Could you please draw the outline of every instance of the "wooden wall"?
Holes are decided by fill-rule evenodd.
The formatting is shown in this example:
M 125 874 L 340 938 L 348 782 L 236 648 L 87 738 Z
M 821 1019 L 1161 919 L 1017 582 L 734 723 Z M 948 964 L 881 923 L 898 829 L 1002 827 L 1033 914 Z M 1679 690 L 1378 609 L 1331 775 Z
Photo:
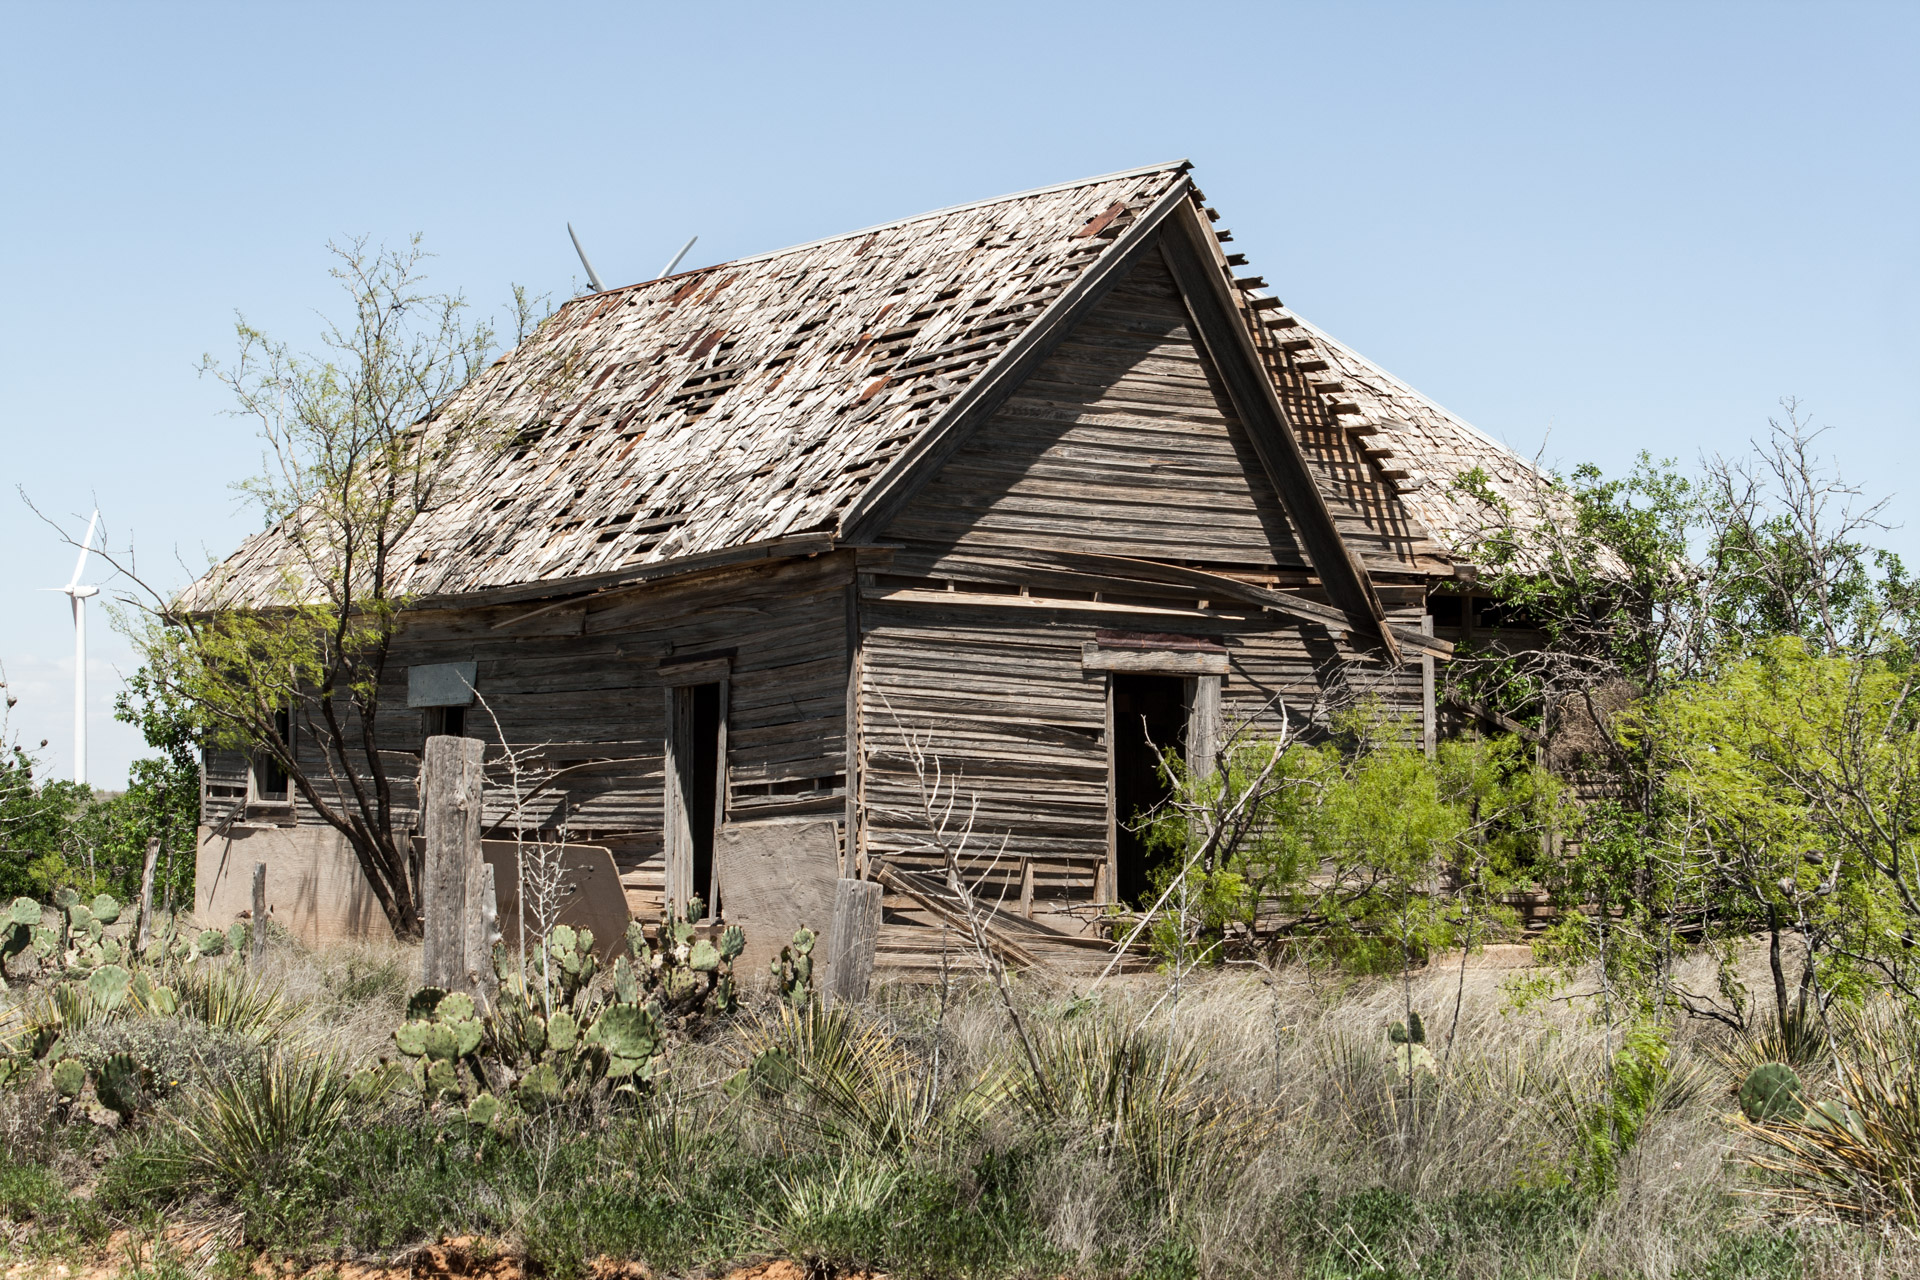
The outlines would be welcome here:
M 1110 834 L 1108 673 L 1087 668 L 1084 651 L 1107 631 L 1209 638 L 1226 653 L 1222 719 L 1324 724 L 1333 710 L 1363 698 L 1417 716 L 1423 691 L 1419 664 L 1390 667 L 1368 640 L 1156 577 L 1130 560 L 1206 571 L 1324 601 L 1300 542 L 1195 337 L 1170 276 L 1150 253 L 929 482 L 887 532 L 884 547 L 705 573 L 548 609 L 527 605 L 411 613 L 393 656 L 383 740 L 401 806 L 409 808 L 422 738 L 420 714 L 404 709 L 407 666 L 473 660 L 484 705 L 468 711 L 469 734 L 532 748 L 551 766 L 581 766 L 537 807 L 540 824 L 613 849 L 633 910 L 656 912 L 663 884 L 662 838 L 666 696 L 660 663 L 730 655 L 726 813 L 730 822 L 856 817 L 856 852 L 907 867 L 935 863 L 908 737 L 941 765 L 959 825 L 972 813 L 972 850 L 997 894 L 1031 897 L 1037 917 L 1087 924 L 1096 913 Z M 1392 617 L 1416 626 L 1424 611 L 1424 581 L 1396 548 L 1354 527 Z M 847 757 L 850 669 L 857 765 L 849 803 Z M 209 758 L 209 794 L 231 783 L 232 761 Z M 889 896 L 892 927 L 927 923 Z
M 888 530 L 892 562 L 860 577 L 861 853 L 908 866 L 931 866 L 935 857 L 906 737 L 917 738 L 959 795 L 958 813 L 975 813 L 971 848 L 994 893 L 1032 893 L 1037 919 L 1085 920 L 1098 910 L 1094 888 L 1109 845 L 1108 674 L 1084 668 L 1083 652 L 1103 632 L 1164 633 L 1219 641 L 1228 655 L 1221 718 L 1278 729 L 1283 705 L 1296 728 L 1364 698 L 1417 717 L 1423 690 L 1419 664 L 1394 667 L 1356 638 L 1208 594 L 1205 587 L 1146 581 L 1116 556 L 1195 568 L 1324 600 L 1293 530 L 1201 348 L 1169 275 L 1150 254 L 956 454 Z M 1417 627 L 1424 610 L 1422 580 L 1382 546 L 1375 568 L 1383 601 L 1394 619 Z M 1022 859 L 1037 865 L 1027 886 Z
M 742 822 L 842 815 L 845 805 L 844 734 L 851 555 L 838 553 L 706 574 L 541 612 L 538 605 L 411 612 L 394 650 L 383 695 L 381 743 L 398 807 L 410 815 L 424 731 L 422 712 L 406 708 L 406 668 L 415 664 L 474 661 L 480 699 L 467 713 L 468 735 L 526 750 L 547 767 L 573 770 L 559 784 L 524 807 L 531 825 L 550 830 L 565 825 L 575 840 L 612 849 L 634 911 L 655 914 L 664 882 L 662 823 L 667 694 L 660 663 L 722 653 L 729 657 L 727 821 Z M 489 824 L 509 817 L 511 786 L 498 751 L 489 751 Z M 208 756 L 208 789 L 226 797 L 245 774 L 239 756 L 216 752 Z M 305 738 L 303 755 L 317 763 L 312 738 Z M 300 822 L 320 821 L 301 805 Z

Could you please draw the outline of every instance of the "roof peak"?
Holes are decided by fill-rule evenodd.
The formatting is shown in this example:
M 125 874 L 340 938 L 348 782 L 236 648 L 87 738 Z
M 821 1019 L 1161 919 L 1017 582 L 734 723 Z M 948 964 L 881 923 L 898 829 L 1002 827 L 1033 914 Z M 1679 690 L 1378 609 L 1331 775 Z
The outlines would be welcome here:
M 692 276 L 719 269 L 763 261 L 808 249 L 909 225 L 924 220 L 948 216 L 1000 203 L 1033 198 L 1081 187 L 1164 172 L 1182 173 L 1193 168 L 1191 160 L 1180 159 L 1092 176 L 943 207 L 759 253 L 730 259 L 666 276 L 656 277 L 610 288 L 594 294 L 582 294 L 581 298 L 599 297 L 684 276 Z

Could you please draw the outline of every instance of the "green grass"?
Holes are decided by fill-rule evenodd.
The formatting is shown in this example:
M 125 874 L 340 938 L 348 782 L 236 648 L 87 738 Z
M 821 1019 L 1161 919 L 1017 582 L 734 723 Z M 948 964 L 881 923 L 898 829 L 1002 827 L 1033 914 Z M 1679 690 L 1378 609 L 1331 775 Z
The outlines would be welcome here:
M 54 1173 L 42 1165 L 22 1163 L 9 1165 L 0 1161 L 0 1226 L 15 1224 L 15 1249 L 22 1254 L 51 1257 L 67 1255 L 102 1244 L 111 1230 L 109 1221 L 92 1202 L 73 1196 Z

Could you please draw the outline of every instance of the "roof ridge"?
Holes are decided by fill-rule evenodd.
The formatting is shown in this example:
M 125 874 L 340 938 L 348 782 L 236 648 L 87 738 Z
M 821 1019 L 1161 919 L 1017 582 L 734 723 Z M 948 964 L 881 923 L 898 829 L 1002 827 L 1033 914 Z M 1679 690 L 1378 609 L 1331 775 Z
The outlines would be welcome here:
M 776 249 L 726 260 L 666 276 L 652 278 L 580 296 L 571 302 L 656 284 L 664 281 L 729 267 L 764 261 L 801 251 L 911 224 L 919 221 L 951 215 L 996 204 L 1036 197 L 1076 188 L 1161 172 L 1181 173 L 1193 168 L 1191 160 L 1181 159 L 1073 180 L 943 207 Z

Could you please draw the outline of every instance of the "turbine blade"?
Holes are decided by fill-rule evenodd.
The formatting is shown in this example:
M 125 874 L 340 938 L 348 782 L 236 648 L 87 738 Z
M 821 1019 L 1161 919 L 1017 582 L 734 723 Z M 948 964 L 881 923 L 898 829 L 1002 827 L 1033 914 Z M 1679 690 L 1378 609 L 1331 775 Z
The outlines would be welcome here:
M 569 222 L 567 226 L 569 234 L 578 255 L 595 292 L 603 292 L 605 288 L 587 257 L 579 239 Z
M 688 240 L 660 272 L 658 278 L 663 278 L 672 274 L 674 270 L 686 255 L 698 238 L 696 234 Z
M 88 557 L 90 545 L 96 528 L 99 514 L 97 508 L 93 512 L 82 543 L 72 579 L 68 586 L 68 590 L 78 585 Z

